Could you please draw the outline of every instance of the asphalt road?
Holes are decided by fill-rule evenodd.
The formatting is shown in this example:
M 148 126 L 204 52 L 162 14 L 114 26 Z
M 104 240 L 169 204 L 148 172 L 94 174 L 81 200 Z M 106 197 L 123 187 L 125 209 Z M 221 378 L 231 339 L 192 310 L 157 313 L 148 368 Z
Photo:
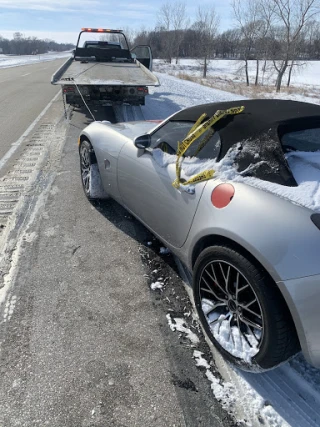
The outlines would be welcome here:
M 19 155 L 24 156 L 29 163 L 42 150 L 36 177 L 30 180 L 17 208 L 5 251 L 11 267 L 0 290 L 6 298 L 0 309 L 0 426 L 100 427 L 231 426 L 235 424 L 214 398 L 204 372 L 196 367 L 190 342 L 178 334 L 170 331 L 166 317 L 167 312 L 182 318 L 191 310 L 186 294 L 170 257 L 160 259 L 157 243 L 147 231 L 114 201 L 92 204 L 87 201 L 81 188 L 76 140 L 80 131 L 90 120 L 84 112 L 74 111 L 70 122 L 64 121 L 62 100 L 58 99 L 37 127 L 31 154 L 16 153 L 15 158 L 19 165 Z M 16 94 L 6 99 L 0 87 L 1 99 L 7 101 L 7 109 L 1 108 L 0 126 L 6 126 L 6 144 L 15 141 L 57 92 L 47 81 L 59 62 L 38 64 L 39 69 L 25 78 L 38 75 L 38 91 L 31 81 L 24 95 L 14 88 L 17 80 L 12 80 L 3 87 L 7 94 Z M 155 268 L 166 280 L 166 289 L 162 292 L 151 292 L 149 285 Z M 11 126 L 20 128 L 13 137 L 6 123 L 12 111 L 16 116 Z M 33 70 L 33 66 L 7 70 L 0 76 L 10 78 L 12 73 L 19 73 L 24 68 Z M 15 179 L 23 177 L 24 170 L 20 165 Z M 205 343 L 198 348 L 210 357 Z M 145 243 L 149 241 L 154 241 L 151 249 Z M 31 149 L 26 140 L 26 149 Z
M 11 144 L 16 142 L 57 93 L 61 87 L 49 84 L 51 76 L 66 59 L 65 58 L 48 62 L 40 62 L 36 64 L 0 69 L 0 127 L 1 133 L 0 158 L 7 152 Z

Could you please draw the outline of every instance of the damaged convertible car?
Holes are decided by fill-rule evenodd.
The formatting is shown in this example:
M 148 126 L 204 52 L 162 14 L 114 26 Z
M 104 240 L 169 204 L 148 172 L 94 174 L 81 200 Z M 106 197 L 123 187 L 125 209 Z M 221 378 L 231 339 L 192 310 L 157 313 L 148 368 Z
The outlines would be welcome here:
M 182 110 L 162 122 L 142 121 L 113 124 L 106 122 L 94 122 L 84 129 L 79 138 L 79 148 L 82 184 L 88 199 L 112 197 L 137 218 L 178 257 L 186 270 L 191 273 L 195 304 L 204 330 L 213 343 L 226 358 L 240 368 L 257 372 L 273 368 L 291 357 L 301 349 L 306 359 L 316 367 L 320 367 L 320 171 L 320 107 L 312 104 L 279 100 L 245 100 L 241 101 L 205 104 Z

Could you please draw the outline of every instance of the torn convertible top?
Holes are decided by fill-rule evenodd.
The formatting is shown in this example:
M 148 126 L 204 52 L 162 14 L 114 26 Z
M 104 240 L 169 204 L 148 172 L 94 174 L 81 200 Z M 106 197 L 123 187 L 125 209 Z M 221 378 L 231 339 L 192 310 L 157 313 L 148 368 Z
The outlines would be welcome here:
M 218 121 L 212 128 L 219 132 L 221 143 L 221 149 L 218 160 L 224 157 L 229 149 L 240 143 L 242 148 L 236 159 L 238 170 L 245 176 L 253 176 L 257 178 L 287 186 L 297 186 L 296 182 L 286 161 L 279 137 L 284 133 L 315 127 L 320 127 L 320 106 L 313 104 L 284 100 L 264 100 L 244 100 L 228 102 L 205 104 L 185 109 L 175 114 L 170 120 L 175 121 L 196 121 L 205 112 L 209 118 L 218 110 L 223 110 L 242 105 L 246 108 L 241 114 L 227 116 Z

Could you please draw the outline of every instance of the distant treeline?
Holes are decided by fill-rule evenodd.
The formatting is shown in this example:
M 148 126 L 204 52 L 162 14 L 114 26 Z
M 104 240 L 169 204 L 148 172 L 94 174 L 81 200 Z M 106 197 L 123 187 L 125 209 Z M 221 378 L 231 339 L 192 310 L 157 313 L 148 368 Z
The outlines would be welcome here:
M 4 38 L 0 34 L 0 53 L 4 54 L 23 55 L 41 54 L 46 53 L 50 51 L 63 51 L 70 50 L 74 48 L 73 44 L 60 43 L 56 43 L 55 41 L 48 39 L 41 40 L 36 37 L 25 37 L 21 32 L 15 32 L 12 40 Z
M 156 27 L 150 30 L 143 29 L 136 34 L 132 44 L 150 44 L 155 57 L 166 59 L 169 63 L 174 57 L 177 62 L 179 58 L 188 57 L 198 58 L 203 65 L 203 79 L 207 76 L 208 61 L 214 58 L 234 58 L 242 61 L 247 86 L 251 84 L 249 72 L 249 60 L 256 60 L 256 70 L 254 84 L 259 85 L 262 79 L 260 73 L 261 65 L 265 71 L 269 61 L 277 73 L 276 90 L 280 92 L 283 76 L 287 76 L 287 86 L 290 85 L 292 71 L 303 65 L 305 60 L 320 60 L 320 0 L 234 0 L 230 2 L 232 7 L 234 20 L 231 28 L 223 32 L 219 32 L 219 18 L 213 5 L 209 6 L 200 5 L 196 14 L 189 17 L 187 13 L 186 0 L 170 0 L 163 4 L 158 12 L 158 21 Z

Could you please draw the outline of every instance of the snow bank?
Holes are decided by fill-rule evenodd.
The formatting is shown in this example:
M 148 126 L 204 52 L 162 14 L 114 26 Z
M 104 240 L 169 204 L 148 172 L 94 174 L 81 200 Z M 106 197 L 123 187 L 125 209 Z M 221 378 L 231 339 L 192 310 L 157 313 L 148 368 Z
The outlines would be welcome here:
M 71 56 L 71 52 L 56 52 L 52 53 L 49 53 L 37 55 L 19 55 L 15 56 L 11 55 L 0 55 L 0 68 L 7 68 L 25 65 L 43 62 L 51 61 L 57 59 L 66 58 Z

